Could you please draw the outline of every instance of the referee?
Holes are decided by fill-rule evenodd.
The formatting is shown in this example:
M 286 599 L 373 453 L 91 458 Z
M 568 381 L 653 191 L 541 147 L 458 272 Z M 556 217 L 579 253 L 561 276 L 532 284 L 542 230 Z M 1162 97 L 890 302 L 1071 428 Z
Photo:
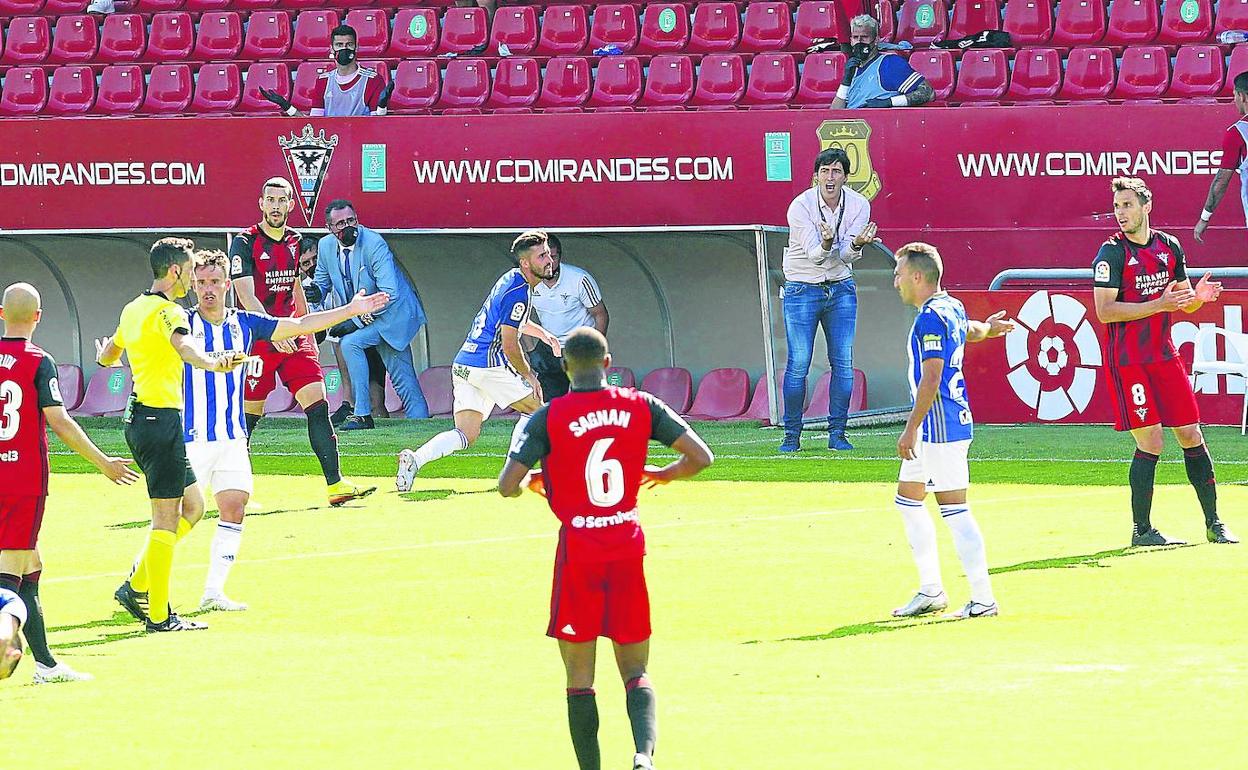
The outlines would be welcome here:
M 182 434 L 183 362 L 212 371 L 228 372 L 247 359 L 245 353 L 229 352 L 210 358 L 191 337 L 186 312 L 171 300 L 186 296 L 191 285 L 193 241 L 182 238 L 162 238 L 150 249 L 150 264 L 154 278 L 150 289 L 124 307 L 114 336 L 97 342 L 99 366 L 116 366 L 124 349 L 128 356 L 135 384 L 124 416 L 126 441 L 145 477 L 152 510 L 152 529 L 145 549 L 130 578 L 115 593 L 116 600 L 151 632 L 195 630 L 206 628 L 204 624 L 183 620 L 171 612 L 169 604 L 170 581 L 175 543 L 203 513 L 203 501 L 187 458 Z

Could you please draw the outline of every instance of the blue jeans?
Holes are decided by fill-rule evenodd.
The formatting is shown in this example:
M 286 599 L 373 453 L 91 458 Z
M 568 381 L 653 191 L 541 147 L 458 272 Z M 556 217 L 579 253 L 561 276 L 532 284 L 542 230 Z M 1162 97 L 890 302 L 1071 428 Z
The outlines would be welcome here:
M 784 415 L 783 423 L 786 434 L 797 435 L 801 430 L 807 378 L 811 363 L 817 326 L 822 326 L 832 374 L 830 384 L 829 430 L 832 434 L 845 432 L 853 379 L 852 352 L 856 328 L 857 299 L 855 283 L 852 278 L 834 284 L 822 285 L 786 281 L 783 290 L 783 310 L 788 354 L 783 382 Z
M 425 418 L 429 416 L 428 408 L 408 349 L 398 350 L 384 341 L 379 330 L 372 326 L 366 326 L 343 337 L 340 346 L 351 377 L 353 392 L 353 414 L 362 416 L 371 415 L 371 402 L 369 388 L 369 366 L 364 352 L 367 347 L 375 347 L 380 355 L 397 393 L 402 400 L 407 419 Z

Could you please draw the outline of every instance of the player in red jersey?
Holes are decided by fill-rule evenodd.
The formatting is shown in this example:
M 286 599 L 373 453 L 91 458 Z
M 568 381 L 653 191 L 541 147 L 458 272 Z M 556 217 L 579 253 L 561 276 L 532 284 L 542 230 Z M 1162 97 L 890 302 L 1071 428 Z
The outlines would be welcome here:
M 245 309 L 278 317 L 306 316 L 308 309 L 299 275 L 300 234 L 287 226 L 289 214 L 295 203 L 293 187 L 284 179 L 275 176 L 264 183 L 259 203 L 263 219 L 234 238 L 230 247 L 230 276 L 239 302 Z M 341 476 L 336 434 L 331 423 L 324 382 L 316 348 L 310 336 L 303 336 L 278 342 L 255 341 L 252 352 L 259 360 L 249 368 L 245 383 L 244 406 L 249 438 L 262 416 L 265 400 L 274 389 L 279 375 L 305 413 L 310 444 L 321 465 L 327 485 L 330 504 L 336 506 L 372 493 L 376 487 L 361 488 Z
M 538 409 L 516 442 L 499 478 L 499 493 L 510 498 L 519 495 L 524 485 L 544 496 L 561 523 L 547 635 L 557 639 L 566 670 L 569 727 L 580 770 L 599 770 L 600 757 L 597 739 L 598 713 L 593 689 L 597 638 L 604 635 L 614 642 L 616 661 L 627 691 L 626 704 L 635 743 L 634 769 L 651 769 L 656 737 L 655 695 L 646 676 L 651 631 L 649 602 L 643 568 L 645 544 L 637 513 L 638 489 L 644 484 L 661 484 L 695 475 L 714 460 L 701 438 L 658 398 L 632 389 L 607 386 L 605 373 L 611 361 L 603 335 L 585 326 L 573 332 L 563 347 L 564 367 L 571 381 L 571 392 Z M 679 459 L 664 468 L 645 467 L 648 444 L 652 438 L 682 453 Z M 540 474 L 530 470 L 541 461 Z
M 1130 431 L 1138 446 L 1129 473 L 1133 519 L 1132 547 L 1176 544 L 1152 527 L 1150 518 L 1156 466 L 1163 448 L 1164 426 L 1172 429 L 1184 454 L 1187 474 L 1203 510 L 1209 542 L 1232 543 L 1239 542 L 1217 515 L 1214 469 L 1199 423 L 1200 416 L 1188 374 L 1171 340 L 1171 314 L 1178 309 L 1191 314 L 1205 303 L 1217 301 L 1222 287 L 1206 274 L 1193 289 L 1187 275 L 1184 252 L 1175 237 L 1149 227 L 1153 195 L 1142 179 L 1122 177 L 1112 180 L 1114 212 L 1121 229 L 1101 246 L 1094 262 L 1094 301 L 1098 319 L 1107 327 L 1103 343 L 1108 387 L 1115 409 L 1117 431 Z
M 0 487 L 0 586 L 19 595 L 29 613 L 22 630 L 36 660 L 35 683 L 67 681 L 92 678 L 56 661 L 48 647 L 38 586 L 42 568 L 37 542 L 48 494 L 49 462 L 46 426 L 50 426 L 61 440 L 117 484 L 133 484 L 139 477 L 129 466 L 130 459 L 107 456 L 97 448 L 65 410 L 59 390 L 56 365 L 52 357 L 30 341 L 41 316 L 40 297 L 34 286 L 17 282 L 5 290 L 0 311 L 5 333 L 0 340 L 0 478 L 5 479 Z

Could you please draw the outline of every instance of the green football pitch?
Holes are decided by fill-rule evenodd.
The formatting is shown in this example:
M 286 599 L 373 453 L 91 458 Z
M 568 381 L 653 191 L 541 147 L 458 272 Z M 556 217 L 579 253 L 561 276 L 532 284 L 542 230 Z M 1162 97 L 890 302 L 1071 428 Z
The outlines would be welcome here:
M 973 450 L 971 503 L 985 535 L 1001 617 L 967 622 L 890 620 L 889 610 L 907 600 L 917 582 L 899 517 L 892 507 L 896 427 L 852 432 L 858 452 L 833 456 L 813 433 L 798 456 L 776 455 L 777 433 L 745 425 L 699 425 L 718 457 L 703 478 L 642 493 L 654 627 L 650 672 L 659 698 L 659 768 L 880 768 L 1229 767 L 1238 763 L 1248 679 L 1242 640 L 1248 635 L 1248 546 L 1210 546 L 1178 452 L 1171 443 L 1159 472 L 1154 521 L 1164 532 L 1194 545 L 1147 551 L 1124 549 L 1131 530 L 1126 475 L 1129 440 L 1104 427 L 980 428 Z M 492 491 L 511 425 L 491 422 L 478 446 L 429 467 L 408 496 L 392 492 L 394 452 L 447 426 L 437 421 L 340 436 L 345 473 L 381 487 L 368 499 L 331 510 L 300 421 L 267 420 L 256 435 L 257 501 L 228 590 L 249 612 L 206 614 L 207 632 L 145 637 L 110 597 L 144 537 L 148 508 L 141 489 L 113 487 L 55 444 L 53 485 L 41 541 L 46 566 L 42 592 L 54 648 L 72 666 L 95 674 L 95 682 L 33 686 L 29 660 L 0 689 L 4 741 L 10 757 L 41 768 L 231 767 L 574 768 L 555 642 L 544 637 L 557 523 L 538 497 L 504 500 Z M 1209 429 L 1224 520 L 1248 535 L 1248 442 L 1233 429 Z M 625 768 L 632 753 L 622 687 L 603 641 L 597 686 L 605 768 Z M 173 601 L 190 615 L 200 595 L 214 522 L 206 519 L 177 549 Z M 938 524 L 945 581 L 955 605 L 968 591 L 945 528 Z M 88 430 L 108 451 L 124 452 L 118 420 L 93 420 Z

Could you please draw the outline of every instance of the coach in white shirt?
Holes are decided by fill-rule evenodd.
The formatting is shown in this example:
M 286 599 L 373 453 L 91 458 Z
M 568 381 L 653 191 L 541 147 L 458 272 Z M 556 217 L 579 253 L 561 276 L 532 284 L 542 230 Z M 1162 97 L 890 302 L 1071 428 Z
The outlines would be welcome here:
M 531 305 L 541 326 L 555 335 L 561 346 L 575 329 L 584 326 L 593 327 L 605 336 L 609 322 L 609 315 L 598 285 L 594 278 L 585 270 L 561 262 L 561 243 L 556 235 L 548 233 L 548 242 L 554 266 L 553 278 L 542 281 L 531 290 Z M 538 341 L 530 354 L 530 364 L 538 376 L 544 397 L 549 400 L 568 392 L 570 382 L 562 368 L 562 358 L 543 342 Z
M 788 210 L 789 242 L 783 257 L 785 280 L 782 297 L 788 355 L 783 383 L 784 417 L 784 438 L 779 448 L 783 452 L 799 452 L 806 384 L 817 330 L 822 325 L 831 370 L 828 447 L 846 452 L 853 449 L 845 434 L 853 377 L 852 350 L 855 336 L 857 299 L 851 264 L 861 257 L 863 247 L 875 241 L 876 225 L 871 222 L 870 203 L 864 196 L 845 185 L 852 166 L 844 150 L 829 147 L 817 156 L 814 167 L 814 186 L 795 197 Z

